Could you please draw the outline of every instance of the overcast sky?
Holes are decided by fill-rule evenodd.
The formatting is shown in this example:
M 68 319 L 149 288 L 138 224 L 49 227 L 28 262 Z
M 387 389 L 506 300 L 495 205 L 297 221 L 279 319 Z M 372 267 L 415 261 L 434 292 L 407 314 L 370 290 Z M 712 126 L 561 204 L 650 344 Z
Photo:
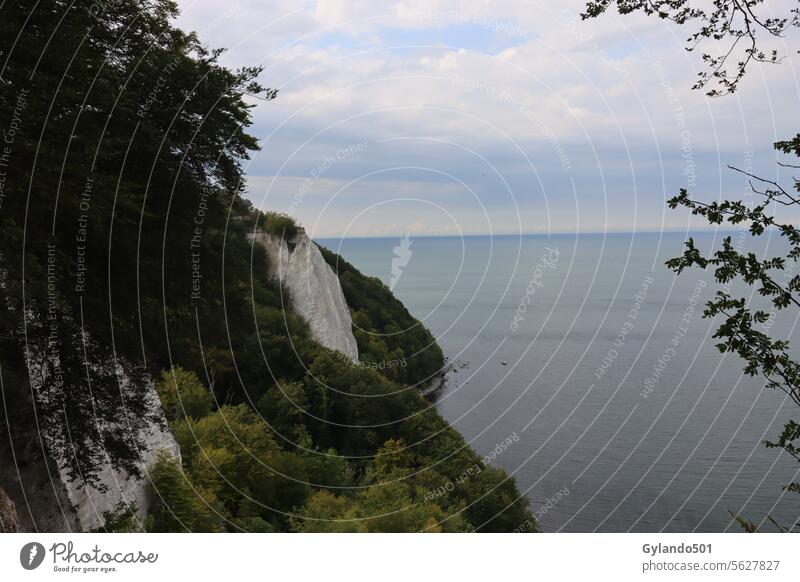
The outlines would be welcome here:
M 689 225 L 687 213 L 667 210 L 664 200 L 686 184 L 706 199 L 746 195 L 745 179 L 724 168 L 727 163 L 776 175 L 772 142 L 795 135 L 799 93 L 793 56 L 778 66 L 753 67 L 737 95 L 712 100 L 692 89 L 701 55 L 683 50 L 688 30 L 650 18 L 612 15 L 580 22 L 581 2 L 546 0 L 322 0 L 304 5 L 297 0 L 181 0 L 180 26 L 197 31 L 208 46 L 228 48 L 222 62 L 230 66 L 263 64 L 262 84 L 280 89 L 278 100 L 257 106 L 252 129 L 264 148 L 247 164 L 248 195 L 257 207 L 294 214 L 314 237 L 508 233 L 685 229 Z

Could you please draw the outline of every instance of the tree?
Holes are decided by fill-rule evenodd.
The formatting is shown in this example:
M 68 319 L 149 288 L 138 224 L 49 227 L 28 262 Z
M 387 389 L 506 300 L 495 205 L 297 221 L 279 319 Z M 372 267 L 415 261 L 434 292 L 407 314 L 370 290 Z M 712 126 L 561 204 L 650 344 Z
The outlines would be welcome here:
M 221 519 L 212 509 L 209 501 L 213 497 L 200 495 L 193 487 L 184 473 L 179 462 L 163 449 L 158 454 L 156 461 L 150 470 L 150 481 L 148 492 L 150 507 L 146 524 L 148 531 L 161 533 L 170 532 L 208 532 L 223 531 Z
M 286 214 L 274 212 L 266 212 L 261 214 L 258 224 L 264 231 L 277 237 L 289 239 L 297 234 L 299 227 L 294 218 Z
M 3 130 L 0 236 L 0 355 L 4 384 L 24 387 L 3 416 L 11 419 L 15 431 L 25 431 L 34 415 L 43 422 L 47 453 L 73 479 L 94 483 L 98 469 L 109 457 L 113 466 L 136 474 L 143 434 L 154 419 L 149 407 L 147 374 L 171 364 L 170 353 L 180 360 L 197 347 L 197 339 L 182 330 L 200 327 L 191 317 L 219 322 L 203 344 L 228 347 L 219 310 L 222 295 L 249 295 L 241 281 L 250 281 L 244 224 L 226 228 L 227 210 L 246 215 L 251 209 L 238 197 L 242 189 L 241 160 L 258 147 L 255 138 L 245 132 L 251 121 L 249 94 L 271 99 L 276 93 L 258 85 L 259 68 L 227 69 L 218 63 L 221 51 L 207 49 L 195 36 L 171 25 L 178 6 L 170 0 L 91 1 L 87 0 L 20 1 L 0 3 L 0 126 Z M 224 233 L 233 232 L 228 248 L 239 255 L 232 263 L 234 288 L 228 289 L 220 282 Z M 192 296 L 192 256 L 202 257 L 204 287 L 199 299 Z M 191 244 L 200 212 L 204 220 L 201 240 Z M 166 326 L 179 338 L 167 348 Z
M 169 370 L 165 370 L 156 384 L 156 389 L 165 414 L 170 421 L 178 420 L 187 417 L 198 419 L 210 414 L 213 404 L 210 392 L 202 383 L 195 373 L 178 367 Z
M 197 420 L 188 418 L 174 424 L 175 437 L 181 448 L 186 473 L 194 486 L 210 494 L 219 501 L 227 516 L 244 517 L 259 517 L 268 523 L 277 522 L 294 508 L 303 505 L 309 494 L 307 462 L 301 456 L 281 450 L 268 425 L 253 411 L 244 405 L 222 407 L 214 413 Z M 246 512 L 242 513 L 242 503 L 249 504 Z
M 357 517 L 351 501 L 344 496 L 338 496 L 326 491 L 318 491 L 310 497 L 303 511 L 302 517 L 297 517 L 292 520 L 292 528 L 299 532 L 354 533 L 362 533 L 368 531 L 365 523 Z
M 137 514 L 137 507 L 135 503 L 130 503 L 120 502 L 114 509 L 103 513 L 103 525 L 91 532 L 106 533 L 139 533 L 144 532 L 144 525 Z
M 669 260 L 666 265 L 680 275 L 687 268 L 713 269 L 715 280 L 724 287 L 706 305 L 703 315 L 707 318 L 722 317 L 722 323 L 714 334 L 719 351 L 737 353 L 745 362 L 744 372 L 750 376 L 762 375 L 768 387 L 784 392 L 795 405 L 800 406 L 800 365 L 787 338 L 770 337 L 768 322 L 781 311 L 800 308 L 800 274 L 793 274 L 800 255 L 800 231 L 793 225 L 775 218 L 775 208 L 800 206 L 800 180 L 796 179 L 791 187 L 785 188 L 775 180 L 758 176 L 748 171 L 729 166 L 731 170 L 747 175 L 752 192 L 762 200 L 754 206 L 740 200 L 706 201 L 691 198 L 685 188 L 667 202 L 670 208 L 684 207 L 714 225 L 746 226 L 753 238 L 776 232 L 787 243 L 787 250 L 779 255 L 761 259 L 754 253 L 734 245 L 730 236 L 723 239 L 722 247 L 709 256 L 704 256 L 690 237 L 681 256 Z M 691 51 L 703 39 L 730 40 L 729 49 L 716 56 L 702 55 L 710 70 L 701 74 L 695 88 L 705 87 L 713 79 L 719 88 L 709 90 L 708 95 L 716 96 L 734 92 L 751 62 L 779 63 L 780 57 L 777 51 L 760 48 L 764 37 L 781 37 L 788 29 L 799 26 L 800 8 L 794 8 L 782 17 L 772 18 L 759 15 L 764 0 L 721 0 L 714 3 L 711 11 L 693 7 L 689 0 L 597 0 L 588 3 L 584 18 L 599 16 L 615 3 L 621 15 L 638 10 L 683 24 L 699 20 L 700 28 L 689 37 Z M 776 438 L 764 444 L 770 448 L 780 448 L 800 462 L 800 424 L 790 419 Z M 751 308 L 746 298 L 733 296 L 729 291 L 731 282 L 738 279 L 756 288 L 759 295 L 769 300 L 775 312 Z M 784 154 L 800 157 L 800 133 L 791 139 L 774 143 L 775 149 Z M 747 531 L 758 531 L 757 525 L 735 515 L 735 520 Z M 734 75 L 727 74 L 726 62 L 738 57 Z M 794 482 L 783 487 L 789 492 L 800 493 L 800 483 Z M 800 523 L 778 526 L 780 530 L 800 529 Z M 783 167 L 800 168 L 797 163 L 780 162 Z M 737 50 L 743 50 L 743 56 L 734 57 Z

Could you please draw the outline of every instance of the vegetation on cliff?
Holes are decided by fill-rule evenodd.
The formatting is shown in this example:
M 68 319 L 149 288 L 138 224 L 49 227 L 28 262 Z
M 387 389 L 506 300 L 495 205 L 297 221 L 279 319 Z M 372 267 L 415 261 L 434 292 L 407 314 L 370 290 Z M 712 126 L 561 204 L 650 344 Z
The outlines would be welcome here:
M 342 257 L 327 249 L 318 245 L 325 259 L 338 275 L 347 302 L 353 313 L 353 326 L 361 361 L 366 365 L 371 366 L 380 371 L 391 380 L 423 387 L 435 376 L 443 372 L 444 360 L 442 352 L 429 330 L 411 315 L 405 307 L 380 279 L 363 275 Z

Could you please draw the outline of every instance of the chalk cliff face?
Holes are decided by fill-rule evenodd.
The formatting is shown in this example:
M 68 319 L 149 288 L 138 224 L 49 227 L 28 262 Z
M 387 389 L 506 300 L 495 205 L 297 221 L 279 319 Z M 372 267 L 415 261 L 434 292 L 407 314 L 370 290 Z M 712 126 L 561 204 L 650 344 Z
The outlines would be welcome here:
M 139 465 L 141 476 L 130 475 L 125 470 L 114 470 L 109 463 L 104 464 L 98 474 L 99 481 L 104 487 L 104 491 L 89 485 L 80 487 L 80 483 L 71 480 L 61 471 L 61 478 L 66 490 L 67 496 L 74 508 L 78 528 L 85 531 L 101 527 L 105 523 L 104 512 L 114 513 L 122 505 L 136 504 L 138 518 L 143 519 L 148 513 L 147 489 L 149 468 L 153 465 L 160 450 L 165 449 L 174 457 L 180 460 L 180 448 L 168 427 L 159 399 L 152 381 L 148 380 L 147 399 L 151 410 L 157 413 L 160 418 L 161 423 L 150 423 L 140 434 L 143 445 L 139 451 L 140 458 Z M 120 382 L 120 387 L 123 392 L 130 380 L 122 368 L 118 367 L 117 372 Z
M 319 250 L 301 229 L 296 236 L 285 239 L 263 232 L 257 232 L 253 239 L 265 247 L 268 257 L 270 274 L 278 278 L 289 292 L 294 310 L 303 317 L 308 324 L 314 339 L 327 348 L 339 351 L 353 361 L 358 361 L 358 351 L 356 341 L 352 331 L 352 320 L 337 275 L 326 262 Z
M 35 491 L 38 483 L 41 490 L 52 489 L 51 493 L 33 501 L 36 506 L 30 508 L 36 522 L 35 528 L 50 532 L 65 531 L 88 531 L 105 525 L 105 513 L 115 514 L 124 506 L 136 505 L 138 518 L 143 519 L 148 511 L 147 486 L 149 481 L 148 470 L 153 464 L 159 451 L 165 449 L 180 461 L 180 448 L 169 429 L 153 381 L 148 377 L 145 388 L 146 406 L 154 420 L 147 422 L 140 432 L 142 447 L 138 450 L 140 476 L 131 475 L 126 470 L 115 470 L 108 459 L 99 467 L 97 474 L 98 486 L 71 479 L 63 466 L 57 466 L 45 473 L 44 462 L 27 465 L 19 475 L 22 487 L 28 492 Z M 47 367 L 42 364 L 46 355 L 42 352 L 32 352 L 29 366 L 33 390 L 38 390 L 45 378 Z M 131 378 L 121 363 L 108 363 L 104 365 L 116 376 L 121 394 L 130 393 Z M 43 430 L 40 435 L 46 444 L 50 436 Z

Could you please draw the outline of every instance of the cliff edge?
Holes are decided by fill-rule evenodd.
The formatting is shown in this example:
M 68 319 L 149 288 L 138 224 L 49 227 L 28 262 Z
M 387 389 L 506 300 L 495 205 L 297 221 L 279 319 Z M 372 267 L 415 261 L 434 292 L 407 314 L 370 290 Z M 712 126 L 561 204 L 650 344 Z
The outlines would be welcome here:
M 358 347 L 352 331 L 352 318 L 337 275 L 325 260 L 318 248 L 301 228 L 293 236 L 281 237 L 259 230 L 251 237 L 266 249 L 269 273 L 278 279 L 288 291 L 293 309 L 308 323 L 313 338 L 323 346 L 340 352 L 354 362 L 358 362 Z

